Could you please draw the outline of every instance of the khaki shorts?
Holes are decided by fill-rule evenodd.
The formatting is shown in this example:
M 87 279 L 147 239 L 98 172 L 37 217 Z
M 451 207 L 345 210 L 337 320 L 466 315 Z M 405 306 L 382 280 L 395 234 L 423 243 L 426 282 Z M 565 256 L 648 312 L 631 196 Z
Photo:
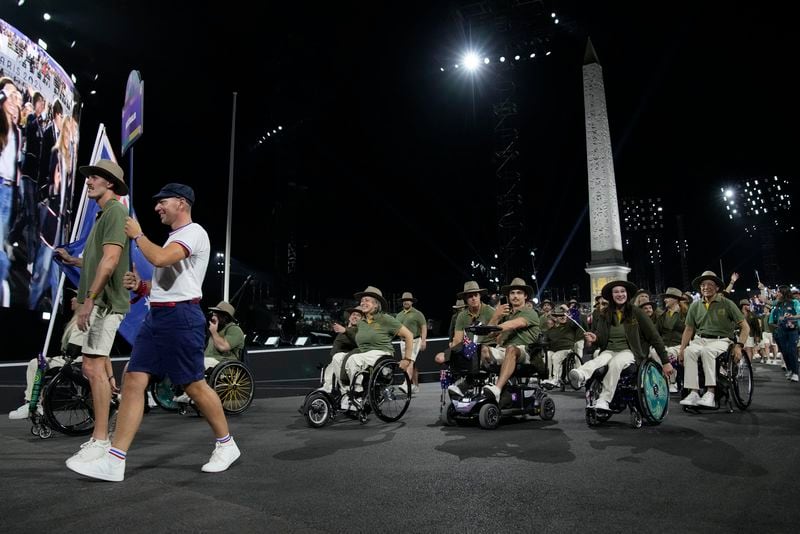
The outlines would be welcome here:
M 421 338 L 417 337 L 419 338 L 414 338 L 412 348 L 412 356 L 411 360 L 416 361 L 418 355 L 420 350 L 421 344 Z M 401 339 L 400 344 L 400 353 L 401 359 L 405 359 L 405 341 Z
M 69 342 L 82 347 L 82 354 L 86 355 L 109 356 L 111 351 L 116 334 L 120 324 L 124 318 L 124 314 L 114 313 L 107 309 L 102 309 L 95 305 L 89 319 L 89 327 L 87 331 L 83 332 L 76 328 L 70 338 Z
M 504 347 L 498 347 L 489 347 L 491 355 L 495 362 L 500 364 L 504 361 L 506 348 Z M 525 364 L 530 363 L 530 357 L 527 345 L 514 345 L 520 350 L 520 355 L 518 358 L 518 363 Z

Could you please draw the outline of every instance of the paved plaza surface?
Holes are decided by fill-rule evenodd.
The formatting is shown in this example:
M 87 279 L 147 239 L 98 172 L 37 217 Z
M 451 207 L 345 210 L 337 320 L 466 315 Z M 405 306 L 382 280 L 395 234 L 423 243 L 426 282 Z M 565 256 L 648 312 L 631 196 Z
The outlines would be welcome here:
M 510 420 L 491 432 L 477 426 L 446 427 L 439 424 L 439 383 L 425 383 L 401 421 L 387 425 L 373 416 L 365 425 L 345 419 L 321 429 L 310 429 L 298 411 L 302 396 L 264 396 L 264 387 L 248 412 L 230 419 L 231 430 L 244 455 L 227 472 L 207 475 L 199 470 L 213 448 L 213 438 L 207 424 L 198 417 L 152 410 L 147 416 L 128 456 L 126 478 L 123 483 L 94 482 L 68 471 L 63 462 L 85 439 L 57 434 L 45 441 L 29 434 L 29 422 L 0 419 L 0 480 L 4 481 L 0 510 L 0 532 L 131 532 L 447 532 L 668 532 L 795 532 L 800 516 L 796 492 L 800 475 L 800 385 L 786 383 L 779 367 L 755 364 L 756 389 L 752 407 L 745 412 L 690 415 L 682 412 L 674 397 L 665 423 L 636 430 L 629 428 L 627 411 L 599 428 L 588 428 L 583 419 L 583 398 L 579 392 L 551 393 L 557 405 L 554 421 Z

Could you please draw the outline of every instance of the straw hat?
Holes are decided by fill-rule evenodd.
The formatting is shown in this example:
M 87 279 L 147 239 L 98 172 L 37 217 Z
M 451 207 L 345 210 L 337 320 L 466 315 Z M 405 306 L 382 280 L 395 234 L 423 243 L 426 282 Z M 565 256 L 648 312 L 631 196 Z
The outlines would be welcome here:
M 374 298 L 379 301 L 384 311 L 388 310 L 388 304 L 386 300 L 383 296 L 381 291 L 377 288 L 373 286 L 368 286 L 364 291 L 355 293 L 353 297 L 360 301 L 361 298 L 365 296 L 369 296 Z

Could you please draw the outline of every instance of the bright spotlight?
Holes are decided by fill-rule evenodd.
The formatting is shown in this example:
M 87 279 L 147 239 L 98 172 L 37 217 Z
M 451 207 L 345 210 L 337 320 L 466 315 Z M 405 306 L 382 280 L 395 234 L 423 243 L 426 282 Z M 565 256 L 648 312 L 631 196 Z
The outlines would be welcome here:
M 520 55 L 515 55 L 514 59 L 517 61 L 520 60 Z
M 532 53 L 528 56 L 531 58 L 535 58 L 536 54 L 534 53 Z
M 480 61 L 479 57 L 474 53 L 470 52 L 465 55 L 463 59 L 463 63 L 465 67 L 468 71 L 474 71 L 479 67 Z
M 733 191 L 730 189 L 729 189 L 724 192 L 726 198 L 729 198 L 733 196 Z
M 502 56 L 499 58 L 500 62 L 505 62 L 506 59 L 505 56 Z
M 490 63 L 490 59 L 489 57 L 485 57 L 483 61 L 485 65 Z
M 558 24 L 559 23 L 559 19 L 557 18 L 555 18 L 554 21 L 555 24 Z
M 43 18 L 46 22 L 47 21 L 51 20 L 51 15 L 49 13 L 45 13 L 43 14 Z
M 440 67 L 440 71 L 443 72 L 444 72 L 445 68 L 444 70 L 444 67 Z

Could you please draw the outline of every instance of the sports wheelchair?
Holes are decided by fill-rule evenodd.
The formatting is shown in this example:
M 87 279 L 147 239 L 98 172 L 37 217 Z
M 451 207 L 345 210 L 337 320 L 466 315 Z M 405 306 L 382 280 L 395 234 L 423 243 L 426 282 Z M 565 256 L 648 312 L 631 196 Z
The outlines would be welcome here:
M 586 401 L 585 417 L 588 426 L 596 426 L 608 420 L 612 415 L 620 413 L 628 408 L 630 412 L 630 425 L 634 428 L 641 428 L 644 422 L 653 425 L 659 425 L 667 415 L 669 406 L 669 390 L 667 381 L 663 374 L 661 365 L 648 358 L 642 363 L 628 365 L 622 370 L 616 391 L 609 405 L 610 411 L 594 409 L 594 405 L 602 390 L 602 381 L 608 371 L 608 365 L 596 369 L 585 385 L 586 391 L 585 395 Z
M 210 387 L 216 392 L 220 399 L 225 414 L 234 415 L 242 413 L 251 405 L 254 398 L 255 384 L 252 372 L 246 364 L 245 352 L 244 348 L 241 357 L 243 361 L 233 360 L 226 360 L 205 371 L 205 378 Z M 169 411 L 178 412 L 182 415 L 186 414 L 189 406 L 198 411 L 194 402 L 185 403 L 174 401 L 175 397 L 182 393 L 182 389 L 178 386 L 172 384 L 169 378 L 165 376 L 160 380 L 151 380 L 150 390 L 157 405 L 163 409 Z
M 566 385 L 569 384 L 572 389 L 576 391 L 581 388 L 574 388 L 571 384 L 568 378 L 569 372 L 573 369 L 579 368 L 583 363 L 583 362 L 579 354 L 573 350 L 570 351 L 560 365 L 560 368 L 558 372 L 558 385 L 554 385 L 543 381 L 542 386 L 548 390 L 559 388 L 562 392 L 566 391 Z M 545 349 L 547 367 L 549 370 L 549 351 Z
M 373 365 L 366 368 L 350 379 L 349 385 L 342 391 L 335 376 L 333 390 L 329 393 L 321 389 L 314 390 L 306 396 L 299 410 L 311 428 L 320 428 L 333 421 L 342 413 L 348 418 L 357 420 L 362 424 L 367 423 L 369 414 L 374 412 L 377 417 L 385 422 L 394 422 L 399 420 L 407 411 L 411 398 L 411 381 L 405 370 L 401 368 L 398 361 L 387 355 L 378 359 Z M 325 365 L 320 365 L 321 373 L 321 384 L 323 381 Z
M 547 374 L 546 367 L 541 364 L 518 364 L 507 385 L 502 391 L 499 401 L 483 392 L 484 385 L 495 383 L 501 367 L 495 364 L 485 367 L 481 365 L 480 345 L 476 341 L 477 337 L 500 331 L 500 327 L 484 325 L 468 326 L 464 331 L 473 335 L 474 350 L 452 352 L 449 369 L 442 373 L 441 383 L 442 387 L 441 420 L 448 425 L 459 425 L 476 420 L 483 429 L 493 429 L 497 427 L 502 416 L 538 416 L 544 420 L 551 420 L 555 413 L 555 403 L 539 385 L 539 377 Z M 531 362 L 547 354 L 547 343 L 541 340 L 528 346 Z M 461 380 L 463 397 L 447 390 L 448 386 Z M 449 401 L 444 396 L 449 395 Z
M 754 387 L 753 372 L 751 362 L 746 352 L 742 349 L 740 361 L 736 362 L 733 353 L 733 343 L 726 351 L 718 356 L 716 360 L 716 366 L 715 407 L 693 406 L 682 406 L 685 412 L 696 414 L 705 411 L 715 411 L 721 409 L 723 404 L 727 404 L 727 413 L 734 413 L 733 404 L 741 411 L 746 410 L 751 403 Z M 702 365 L 698 361 L 699 383 L 704 388 L 705 380 Z M 688 394 L 688 390 L 681 389 L 681 400 Z

